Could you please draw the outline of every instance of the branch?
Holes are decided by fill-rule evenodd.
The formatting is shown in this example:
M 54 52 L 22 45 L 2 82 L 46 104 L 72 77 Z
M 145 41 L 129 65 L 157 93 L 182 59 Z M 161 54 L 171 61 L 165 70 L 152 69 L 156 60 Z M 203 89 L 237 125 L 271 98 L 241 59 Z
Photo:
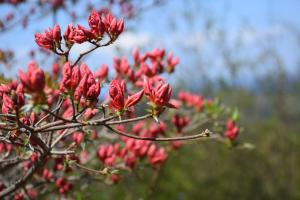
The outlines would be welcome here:
M 125 120 L 114 121 L 110 122 L 106 122 L 105 124 L 108 125 L 117 125 L 127 123 L 139 121 L 152 117 L 152 114 L 149 114 L 139 117 L 134 118 Z
M 48 152 L 44 152 L 40 157 L 33 165 L 25 174 L 22 178 L 18 179 L 14 184 L 8 187 L 4 190 L 0 192 L 0 199 L 2 199 L 6 196 L 14 192 L 23 186 L 33 175 L 43 164 L 48 154 L 49 156 L 50 151 L 46 151 Z
M 95 45 L 94 47 L 82 53 L 80 53 L 79 57 L 78 57 L 72 66 L 73 67 L 80 61 L 82 57 L 90 53 L 100 47 L 104 47 L 109 45 L 113 43 L 114 40 L 110 39 L 108 42 L 102 45 L 100 45 L 96 43 L 91 43 Z
M 56 108 L 52 110 L 52 114 L 53 113 L 59 110 L 61 107 L 63 103 L 64 102 L 62 98 L 61 99 Z M 51 115 L 49 113 L 46 115 L 37 122 L 34 126 L 37 126 L 44 120 Z
M 108 125 L 105 125 L 108 129 L 119 135 L 135 139 L 140 140 L 158 141 L 170 141 L 187 140 L 192 140 L 202 138 L 206 138 L 210 137 L 211 139 L 210 135 L 213 133 L 207 129 L 199 134 L 188 136 L 173 137 L 167 138 L 148 137 L 143 137 L 132 134 L 127 133 L 113 128 Z

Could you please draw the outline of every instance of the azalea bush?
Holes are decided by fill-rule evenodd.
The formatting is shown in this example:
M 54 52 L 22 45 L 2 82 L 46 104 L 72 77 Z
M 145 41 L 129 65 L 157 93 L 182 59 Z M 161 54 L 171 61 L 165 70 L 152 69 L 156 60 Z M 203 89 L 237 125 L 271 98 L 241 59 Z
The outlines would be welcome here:
M 146 52 L 141 52 L 137 49 L 132 49 L 132 58 L 114 58 L 113 69 L 104 64 L 94 72 L 83 62 L 83 58 L 97 49 L 114 44 L 124 29 L 124 21 L 114 16 L 108 11 L 97 11 L 93 10 L 88 17 L 87 26 L 79 24 L 75 26 L 71 24 L 64 28 L 63 33 L 59 24 L 41 33 L 35 33 L 35 42 L 39 47 L 60 57 L 61 61 L 53 64 L 51 71 L 47 72 L 34 60 L 29 63 L 26 70 L 18 70 L 18 76 L 14 79 L 5 78 L 1 81 L 0 92 L 1 107 L 0 122 L 0 198 L 15 199 L 38 199 L 40 195 L 49 194 L 64 198 L 75 198 L 73 188 L 78 183 L 82 184 L 80 178 L 83 174 L 86 179 L 94 180 L 97 176 L 101 182 L 114 185 L 123 179 L 124 174 L 131 174 L 143 166 L 149 166 L 154 171 L 161 168 L 168 158 L 168 156 L 193 140 L 205 141 L 214 140 L 223 145 L 234 148 L 242 148 L 248 146 L 238 141 L 237 136 L 241 130 L 237 124 L 239 116 L 238 111 L 227 107 L 218 100 L 209 98 L 186 91 L 173 92 L 172 88 L 164 77 L 164 74 L 172 74 L 176 69 L 180 59 L 164 49 L 157 48 Z M 69 59 L 73 46 L 89 44 L 90 49 L 81 52 L 79 56 L 73 60 Z M 109 76 L 109 70 L 113 70 L 115 75 Z

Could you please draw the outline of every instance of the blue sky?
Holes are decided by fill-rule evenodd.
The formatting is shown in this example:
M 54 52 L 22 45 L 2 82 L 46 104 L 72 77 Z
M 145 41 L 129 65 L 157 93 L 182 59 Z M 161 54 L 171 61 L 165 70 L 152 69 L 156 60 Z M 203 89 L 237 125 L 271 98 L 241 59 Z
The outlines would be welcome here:
M 213 0 L 209 1 L 187 0 L 169 0 L 163 5 L 149 10 L 142 14 L 137 19 L 125 21 L 126 28 L 131 29 L 121 36 L 120 40 L 116 42 L 113 46 L 99 50 L 89 57 L 86 61 L 92 68 L 96 68 L 102 64 L 107 63 L 111 65 L 113 56 L 121 54 L 116 51 L 116 47 L 121 47 L 123 55 L 127 56 L 136 45 L 145 50 L 150 50 L 155 47 L 164 47 L 168 50 L 174 51 L 176 55 L 181 57 L 180 69 L 176 71 L 177 76 L 181 76 L 183 72 L 188 74 L 198 67 L 195 63 L 202 62 L 207 71 L 206 73 L 212 78 L 220 76 L 229 76 L 225 69 L 226 67 L 220 56 L 219 47 L 220 31 L 227 31 L 225 44 L 230 48 L 235 45 L 237 38 L 241 39 L 243 46 L 242 50 L 235 53 L 242 58 L 250 59 L 256 56 L 258 49 L 264 48 L 272 42 L 272 48 L 277 49 L 284 60 L 286 70 L 292 74 L 298 71 L 297 63 L 298 59 L 299 45 L 297 40 L 286 27 L 292 27 L 299 31 L 300 24 L 299 20 L 300 2 L 296 0 L 289 0 L 285 1 L 277 0 L 254 0 L 250 1 L 232 0 Z M 5 74 L 10 75 L 15 74 L 17 68 L 25 68 L 29 59 L 27 53 L 29 49 L 38 47 L 34 44 L 34 33 L 45 29 L 52 26 L 52 20 L 50 16 L 34 22 L 28 29 L 24 30 L 18 27 L 10 31 L 0 35 L 0 49 L 12 48 L 16 50 L 16 63 L 13 69 L 9 71 L 5 71 Z M 59 11 L 57 19 L 64 30 L 70 19 Z M 272 68 L 273 62 L 265 64 L 267 65 L 260 68 L 256 73 L 266 73 Z M 0 6 L 1 18 L 12 9 L 10 6 Z M 213 29 L 207 30 L 207 21 L 211 21 L 213 25 Z M 77 52 L 86 47 L 81 46 L 74 50 L 74 59 Z M 73 10 L 80 12 L 82 7 L 79 6 Z M 241 75 L 250 73 L 242 70 Z M 86 20 L 79 22 L 86 25 Z M 22 7 L 26 10 L 29 7 Z M 46 62 L 44 67 L 47 68 Z

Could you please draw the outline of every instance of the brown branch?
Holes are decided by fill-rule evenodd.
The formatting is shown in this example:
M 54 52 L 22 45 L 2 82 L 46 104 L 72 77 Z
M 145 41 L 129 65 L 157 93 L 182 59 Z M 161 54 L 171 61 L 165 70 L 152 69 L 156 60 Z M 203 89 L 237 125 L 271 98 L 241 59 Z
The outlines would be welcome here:
M 147 119 L 152 117 L 152 114 L 148 114 L 143 116 L 130 119 L 115 121 L 107 122 L 104 124 L 109 125 L 117 125 L 127 123 L 139 121 Z
M 208 137 L 212 138 L 209 136 L 213 133 L 207 129 L 199 134 L 189 136 L 171 137 L 167 138 L 149 137 L 143 137 L 132 134 L 127 133 L 113 128 L 107 125 L 104 126 L 108 128 L 108 129 L 119 135 L 135 139 L 140 140 L 158 141 L 170 141 L 187 140 L 191 140 L 203 138 L 208 138 Z
M 152 117 L 151 113 L 143 116 L 135 118 L 123 120 L 118 121 L 108 122 L 109 121 L 115 118 L 116 118 L 116 116 L 112 116 L 108 118 L 95 120 L 91 121 L 74 123 L 67 124 L 55 126 L 50 126 L 49 128 L 41 130 L 38 131 L 41 132 L 45 132 L 54 131 L 63 130 L 71 128 L 76 128 L 86 126 L 90 126 L 109 125 L 114 125 L 128 123 L 143 120 Z
M 51 149 L 52 148 L 67 134 L 68 130 L 66 130 L 61 134 L 59 135 L 51 145 Z
M 49 110 L 45 109 L 43 109 L 43 111 L 48 113 L 49 114 L 53 116 L 53 117 L 66 122 L 70 122 L 70 123 L 75 121 L 67 119 L 66 119 L 62 117 L 61 117 Z
M 59 110 L 61 107 L 63 103 L 64 102 L 62 98 L 61 99 L 58 104 L 56 108 L 52 110 L 52 113 L 59 111 Z M 37 126 L 44 120 L 51 115 L 49 113 L 46 115 L 37 122 L 34 126 Z
M 94 47 L 82 53 L 80 53 L 80 54 L 72 66 L 73 67 L 80 61 L 82 57 L 90 53 L 98 48 L 108 46 L 113 43 L 114 40 L 110 39 L 108 42 L 102 45 L 100 45 L 96 43 L 91 43 L 95 45 Z

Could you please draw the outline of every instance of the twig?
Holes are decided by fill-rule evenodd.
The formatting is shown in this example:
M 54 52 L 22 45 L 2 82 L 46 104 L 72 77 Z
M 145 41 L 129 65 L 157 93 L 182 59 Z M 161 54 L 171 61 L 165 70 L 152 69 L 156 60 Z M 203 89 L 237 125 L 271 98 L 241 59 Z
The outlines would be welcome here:
M 95 45 L 94 47 L 82 53 L 80 53 L 80 54 L 72 66 L 73 67 L 80 61 L 82 57 L 90 53 L 100 47 L 103 47 L 108 46 L 113 43 L 114 40 L 109 40 L 108 42 L 102 45 L 100 45 L 96 43 L 91 43 Z
M 119 135 L 135 139 L 140 140 L 158 141 L 170 141 L 187 140 L 191 140 L 203 138 L 212 138 L 209 136 L 213 133 L 207 129 L 199 134 L 188 136 L 173 137 L 167 138 L 148 137 L 143 137 L 132 134 L 127 133 L 113 128 L 107 125 L 104 126 L 108 128 L 108 129 Z

